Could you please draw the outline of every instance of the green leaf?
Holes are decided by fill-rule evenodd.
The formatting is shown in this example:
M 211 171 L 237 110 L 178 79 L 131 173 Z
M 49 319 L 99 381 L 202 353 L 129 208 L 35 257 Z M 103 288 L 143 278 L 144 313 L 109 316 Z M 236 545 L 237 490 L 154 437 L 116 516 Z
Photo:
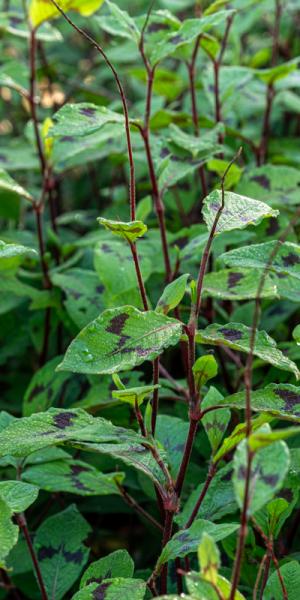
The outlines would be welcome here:
M 130 290 L 138 290 L 137 283 L 137 277 L 131 252 L 129 245 L 125 245 L 121 240 L 106 241 L 96 245 L 94 253 L 94 266 L 102 285 L 104 286 L 108 295 L 113 298 L 119 296 L 124 295 L 124 301 L 128 302 L 126 293 Z M 146 282 L 150 275 L 152 270 L 152 265 L 149 256 L 144 255 L 138 254 L 143 281 Z M 123 302 L 118 298 L 118 307 Z
M 258 78 L 262 81 L 268 85 L 273 84 L 280 80 L 284 78 L 292 72 L 296 70 L 299 61 L 298 59 L 294 59 L 287 62 L 268 69 L 256 69 L 255 72 Z
M 208 354 L 202 356 L 197 359 L 192 368 L 196 388 L 199 392 L 201 389 L 208 381 L 216 376 L 218 372 L 218 365 L 213 355 L 212 354 Z
M 182 530 L 175 534 L 163 549 L 161 554 L 158 560 L 157 567 L 161 567 L 166 562 L 177 557 L 183 557 L 192 552 L 196 552 L 200 541 L 204 533 L 205 533 L 211 536 L 215 542 L 222 540 L 233 533 L 238 529 L 239 525 L 235 523 L 216 524 L 202 519 L 196 519 L 189 529 Z
M 68 410 L 51 408 L 47 412 L 34 414 L 30 416 L 15 420 L 4 429 L 0 434 L 0 456 L 6 456 L 7 454 L 18 457 L 24 457 L 38 450 L 59 444 L 69 441 L 91 441 L 96 443 L 109 442 L 116 442 L 122 440 L 131 440 L 137 444 L 143 439 L 131 430 L 114 426 L 110 421 L 99 417 L 95 418 L 91 416 L 83 410 L 79 409 Z
M 226 438 L 224 440 L 221 446 L 218 450 L 213 459 L 215 463 L 216 463 L 235 448 L 246 436 L 246 423 L 239 423 L 234 429 L 232 433 Z M 264 424 L 272 420 L 272 417 L 265 413 L 263 413 L 256 418 L 251 421 L 252 432 L 257 430 L 259 428 Z M 241 404 L 240 408 L 245 408 L 245 391 L 240 394 L 243 398 L 243 405 L 241 401 Z M 219 401 L 219 404 L 226 404 L 226 400 L 224 399 Z M 227 404 L 228 406 L 233 407 L 231 404 Z M 253 411 L 253 406 L 251 406 L 251 407 Z M 234 406 L 236 409 L 236 404 Z M 252 400 L 252 394 L 251 397 Z
M 140 406 L 143 402 L 145 398 L 150 396 L 154 390 L 159 388 L 161 385 L 150 385 L 146 386 L 142 386 L 134 388 L 120 389 L 112 391 L 112 397 L 122 402 L 128 403 L 132 406 L 136 406 L 136 402 Z
M 37 498 L 39 491 L 37 486 L 26 483 L 19 481 L 11 481 L 7 480 L 0 482 L 0 496 L 6 503 L 10 508 L 13 513 L 20 513 L 26 510 Z
M 220 566 L 220 554 L 217 546 L 214 540 L 211 536 L 206 533 L 204 533 L 201 539 L 198 549 L 198 557 L 200 568 L 200 573 L 203 578 L 208 581 L 217 586 L 218 570 Z
M 248 439 L 249 446 L 252 451 L 256 451 L 260 449 L 268 446 L 276 441 L 281 440 L 287 439 L 296 435 L 300 434 L 299 427 L 290 427 L 283 429 L 277 429 L 273 431 L 258 431 L 250 435 Z
M 166 286 L 158 302 L 155 311 L 161 313 L 166 314 L 175 308 L 179 305 L 185 293 L 186 289 L 187 282 L 189 277 L 189 274 L 182 275 Z
M 28 199 L 28 200 L 32 201 L 33 199 L 30 193 L 28 192 L 11 177 L 5 170 L 0 168 L 0 198 L 3 191 L 18 195 L 19 197 Z
M 175 478 L 176 476 L 182 460 L 182 455 L 187 437 L 188 433 L 188 422 L 173 416 L 161 414 L 157 416 L 156 437 L 161 444 L 167 455 L 167 461 L 170 466 L 171 473 Z M 177 435 L 173 435 L 175 431 Z
M 131 436 L 126 435 L 130 430 L 123 429 L 119 427 L 115 427 L 115 436 L 112 443 L 99 443 L 92 441 L 89 442 L 81 441 L 70 443 L 74 446 L 85 451 L 108 455 L 119 461 L 120 460 L 127 465 L 139 471 L 145 475 L 156 485 L 166 485 L 166 480 L 165 476 L 155 460 L 151 451 L 148 447 L 145 447 L 145 439 L 138 435 L 132 432 Z M 156 447 L 156 450 L 161 460 L 165 460 L 165 454 L 160 448 Z M 95 440 L 98 438 L 95 435 Z
M 0 271 L 6 270 L 15 271 L 26 257 L 32 255 L 37 255 L 37 253 L 34 249 L 25 247 L 21 245 L 9 243 L 5 243 L 4 241 L 0 240 Z
M 89 551 L 84 543 L 91 529 L 88 523 L 80 514 L 75 505 L 70 505 L 67 509 L 50 517 L 44 521 L 37 531 L 34 540 L 34 547 L 45 586 L 49 598 L 54 598 L 60 600 L 76 581 L 88 559 Z
M 80 329 L 86 325 L 95 318 L 105 307 L 105 286 L 100 282 L 99 277 L 94 271 L 90 270 L 76 268 L 72 268 L 67 271 L 62 273 L 54 273 L 51 277 L 52 283 L 62 289 L 65 295 L 64 306 L 68 314 L 72 320 Z
M 166 35 L 161 42 L 156 45 L 151 54 L 151 63 L 156 64 L 168 56 L 170 56 L 179 49 L 192 43 L 199 35 L 208 31 L 212 28 L 222 24 L 233 11 L 220 11 L 216 13 L 196 19 L 186 19 L 176 32 L 172 32 Z
M 208 437 L 212 450 L 213 454 L 215 454 L 223 438 L 225 432 L 230 420 L 231 415 L 230 410 L 226 409 L 213 410 L 204 415 L 201 421 Z M 223 397 L 217 389 L 211 386 L 208 392 L 203 399 L 201 405 L 201 409 L 204 410 L 211 406 L 217 405 L 222 401 Z
M 243 229 L 250 225 L 257 225 L 265 218 L 274 217 L 278 216 L 279 211 L 272 209 L 266 204 L 256 200 L 230 192 L 225 192 L 225 205 L 220 217 L 216 228 L 215 235 L 236 229 Z M 205 198 L 202 212 L 206 224 L 209 230 L 211 230 L 217 213 L 222 204 L 222 194 L 221 190 L 214 190 Z
M 147 230 L 147 226 L 143 222 L 139 221 L 124 222 L 118 221 L 114 221 L 101 217 L 96 220 L 100 223 L 99 224 L 104 226 L 106 229 L 128 241 L 133 242 L 137 239 L 145 234 Z
M 85 496 L 103 496 L 113 494 L 119 494 L 117 482 L 121 483 L 125 476 L 123 472 L 113 473 L 102 473 L 92 466 L 82 461 L 74 460 L 54 460 L 50 462 L 45 462 L 27 467 L 23 474 L 23 479 L 49 492 L 65 492 Z M 1 492 L 1 483 L 0 485 L 0 494 Z
M 300 583 L 300 566 L 297 561 L 291 560 L 292 561 L 285 563 L 287 564 L 280 565 L 280 572 L 282 576 L 286 590 L 288 599 L 291 600 L 298 600 L 299 589 Z M 264 592 L 264 600 L 268 600 L 270 597 L 273 600 L 282 600 L 282 587 L 275 569 L 269 578 Z
M 214 324 L 210 325 L 204 330 L 197 332 L 196 338 L 197 342 L 204 344 L 216 345 L 217 346 L 222 345 L 247 353 L 250 351 L 251 328 L 239 323 L 229 323 L 225 325 Z M 253 353 L 267 363 L 269 363 L 279 369 L 292 372 L 298 380 L 300 374 L 296 364 L 285 356 L 277 347 L 275 340 L 268 335 L 265 331 L 260 331 L 256 330 L 255 344 Z
M 191 153 L 194 158 L 199 158 L 204 154 L 205 158 L 208 151 L 213 154 L 220 151 L 221 147 L 218 141 L 219 136 L 224 133 L 224 124 L 219 124 L 211 130 L 198 137 L 187 133 L 174 124 L 172 122 L 169 127 L 171 139 L 179 148 L 183 148 Z
M 118 23 L 123 31 L 125 30 L 128 38 L 134 40 L 138 45 L 140 38 L 140 32 L 134 20 L 129 15 L 126 11 L 120 9 L 118 5 L 114 3 L 109 0 L 106 0 L 106 5 L 108 6 L 111 13 Z
M 249 495 L 250 499 L 248 514 L 252 515 L 272 499 L 277 491 L 281 488 L 289 466 L 289 453 L 287 445 L 284 442 L 280 441 L 262 449 L 255 454 L 251 464 Z M 235 453 L 233 462 L 234 466 L 233 483 L 237 501 L 242 510 L 243 505 L 246 475 L 247 471 L 247 459 L 248 455 L 247 448 L 247 440 L 243 440 L 239 445 Z
M 65 104 L 53 117 L 54 126 L 51 130 L 51 137 L 66 137 L 68 138 L 86 136 L 97 131 L 107 123 L 124 123 L 124 117 L 120 114 L 113 111 L 103 106 L 98 106 L 91 103 L 80 103 L 76 104 Z
M 259 284 L 259 280 L 255 269 L 246 269 L 237 267 L 230 269 L 226 269 L 206 274 L 204 278 L 203 292 L 206 296 L 229 300 L 247 300 L 252 298 L 256 298 Z M 263 287 L 260 293 L 261 298 L 277 296 L 277 288 L 269 273 L 265 279 Z
M 280 209 L 298 204 L 298 199 L 300 179 L 300 174 L 298 169 L 285 165 L 279 165 L 268 164 L 243 171 L 243 175 L 237 187 L 237 192 L 242 194 L 246 193 L 250 196 L 267 203 L 271 206 Z
M 145 595 L 146 588 L 146 584 L 143 580 L 119 577 L 112 579 L 105 579 L 99 583 L 92 583 L 84 587 L 72 597 L 72 600 L 93 600 L 99 598 L 102 600 L 127 600 L 143 600 Z
M 52 0 L 31 0 L 29 7 L 29 17 L 32 24 L 35 28 L 45 21 L 51 19 L 59 17 L 60 13 L 51 1 Z M 89 16 L 103 4 L 104 0 L 60 0 L 59 5 L 64 11 L 73 10 L 78 12 L 84 16 Z
M 232 472 L 233 474 L 232 462 L 218 470 L 218 471 L 212 480 L 198 512 L 196 517 L 212 521 L 217 521 L 226 515 L 236 512 L 237 506 L 232 481 Z M 197 501 L 199 498 L 204 486 L 204 482 L 202 482 L 192 491 L 183 507 L 183 509 L 176 519 L 180 526 L 184 526 L 190 517 Z
M 20 38 L 30 39 L 30 31 L 28 21 L 19 11 L 0 12 L 0 30 Z M 40 27 L 36 34 L 36 38 L 38 41 L 51 42 L 61 42 L 63 38 L 59 31 L 48 23 L 43 23 Z M 26 145 L 28 149 L 28 143 Z
M 300 325 L 297 325 L 294 329 L 292 333 L 293 337 L 299 346 L 300 342 Z
M 234 249 L 226 253 L 222 254 L 220 258 L 226 265 L 251 268 L 262 270 L 268 269 L 269 272 L 276 274 L 278 277 L 274 280 L 280 294 L 280 282 L 289 276 L 293 282 L 293 279 L 300 280 L 300 246 L 293 243 L 273 240 L 269 242 Z M 273 258 L 275 251 L 276 253 L 274 260 Z
M 107 310 L 95 320 L 82 330 L 69 347 L 63 361 L 57 369 L 83 373 L 98 374 L 113 373 L 131 368 L 140 364 L 147 360 L 152 360 L 161 354 L 165 348 L 175 345 L 180 340 L 182 326 L 178 321 L 152 311 L 144 313 L 130 306 L 125 306 L 115 309 Z
M 276 417 L 296 422 L 300 422 L 300 388 L 289 384 L 271 384 L 265 388 L 251 391 L 251 409 L 255 412 L 263 412 Z M 220 400 L 219 404 L 234 408 L 241 409 L 245 408 L 245 392 L 239 392 Z
M 12 510 L 5 500 L 0 496 L 0 537 L 1 541 L 0 550 L 0 568 L 6 569 L 5 559 L 11 550 L 17 542 L 19 529 L 17 525 L 14 525 L 11 519 L 13 512 Z
M 61 361 L 61 357 L 58 356 L 46 363 L 42 368 L 35 372 L 24 394 L 23 407 L 23 416 L 28 417 L 35 412 L 43 412 L 52 406 L 59 395 L 59 394 L 64 392 L 64 383 L 68 380 L 69 376 L 65 374 L 56 372 L 55 369 Z
M 125 578 L 129 578 L 133 577 L 134 569 L 134 563 L 128 552 L 125 550 L 116 550 L 108 555 L 92 563 L 83 574 L 80 584 L 80 588 L 95 582 L 99 584 L 104 579 L 120 577 Z

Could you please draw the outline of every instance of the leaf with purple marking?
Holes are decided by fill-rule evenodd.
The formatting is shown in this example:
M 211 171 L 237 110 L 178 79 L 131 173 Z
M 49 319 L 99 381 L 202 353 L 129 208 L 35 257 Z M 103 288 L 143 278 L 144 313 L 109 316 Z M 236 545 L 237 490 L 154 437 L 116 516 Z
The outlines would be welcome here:
M 260 450 L 255 454 L 251 464 L 249 494 L 249 503 L 248 514 L 252 515 L 270 501 L 274 496 L 277 491 L 281 488 L 288 470 L 290 459 L 287 445 L 283 441 L 278 441 Z M 239 445 L 235 453 L 233 462 L 234 468 L 233 481 L 237 502 L 242 510 L 243 505 L 247 472 L 247 459 L 248 455 L 247 446 L 247 440 L 243 440 Z
M 134 221 L 126 222 L 110 220 L 100 216 L 97 220 L 99 224 L 104 226 L 108 230 L 114 234 L 121 237 L 126 240 L 131 242 L 135 242 L 138 238 L 143 236 L 147 231 L 147 226 L 141 221 Z
M 82 328 L 99 315 L 100 312 L 104 310 L 105 306 L 105 288 L 99 277 L 95 271 L 76 268 L 72 268 L 65 272 L 61 273 L 54 273 L 51 277 L 53 284 L 58 287 L 64 292 L 65 296 L 63 304 L 69 316 L 79 329 Z
M 245 170 L 239 183 L 236 189 L 237 192 L 242 194 L 246 193 L 253 197 L 265 202 L 271 206 L 280 209 L 284 206 L 291 206 L 298 205 L 299 201 L 299 194 L 300 176 L 299 169 L 294 168 L 287 165 L 269 164 Z
M 176 320 L 152 311 L 142 312 L 131 306 L 125 306 L 114 309 L 104 311 L 100 316 L 82 330 L 68 348 L 63 362 L 59 365 L 58 370 L 62 370 L 80 373 L 99 374 L 109 374 L 129 369 L 141 364 L 147 360 L 152 360 L 161 354 L 165 348 L 175 345 L 179 341 L 182 331 L 182 324 Z
M 237 268 L 226 269 L 206 274 L 204 278 L 203 291 L 203 295 L 210 297 L 236 301 L 241 300 L 247 300 L 252 298 L 256 298 L 258 290 L 259 281 L 256 269 L 248 269 L 236 267 Z M 278 296 L 276 285 L 268 273 L 265 279 L 263 288 L 260 294 L 261 298 L 269 297 L 270 298 Z
M 232 267 L 253 268 L 262 271 L 261 276 L 266 270 L 271 273 L 275 284 L 278 285 L 280 295 L 280 281 L 285 279 L 288 275 L 292 279 L 300 280 L 300 246 L 290 242 L 283 242 L 274 240 L 266 243 L 252 245 L 234 249 L 221 255 L 220 258 L 225 264 Z
M 214 540 L 216 542 L 226 538 L 237 530 L 239 526 L 237 523 L 224 523 L 218 524 L 202 519 L 197 519 L 191 526 L 190 528 L 177 532 L 166 545 L 163 549 L 157 563 L 157 567 L 161 568 L 163 564 L 177 557 L 183 557 L 192 552 L 196 552 L 203 533 L 206 533 L 211 536 Z
M 203 500 L 196 516 L 209 521 L 217 521 L 226 515 L 236 512 L 237 506 L 232 483 L 232 471 L 233 473 L 232 462 L 219 469 L 210 484 L 208 490 Z M 176 522 L 183 527 L 190 517 L 203 489 L 205 481 L 202 481 L 192 492 L 183 506 L 182 510 L 176 518 Z
M 105 579 L 99 583 L 95 582 L 85 586 L 71 598 L 74 600 L 144 600 L 146 589 L 146 582 L 139 579 L 116 577 L 118 578 L 111 578 Z
M 134 571 L 134 563 L 127 550 L 123 549 L 121 550 L 117 550 L 109 554 L 90 564 L 89 566 L 81 578 L 80 587 L 81 588 L 92 583 L 96 583 L 100 584 L 104 579 L 120 577 L 125 578 L 129 578 L 133 577 Z
M 230 420 L 231 414 L 229 409 L 225 408 L 223 409 L 219 409 L 208 412 L 204 415 L 201 421 L 208 437 L 212 450 L 213 454 L 215 454 L 223 438 Z M 215 388 L 212 385 L 203 399 L 200 409 L 204 410 L 212 406 L 218 405 L 223 399 L 222 394 Z
M 48 597 L 57 600 L 61 600 L 78 578 L 88 559 L 89 554 L 89 550 L 84 543 L 91 530 L 89 525 L 79 512 L 75 505 L 70 505 L 67 509 L 45 520 L 36 532 L 34 540 L 34 547 Z
M 35 485 L 39 488 L 52 493 L 63 492 L 84 496 L 103 496 L 113 494 L 120 494 L 116 483 L 122 483 L 125 476 L 123 472 L 109 473 L 103 473 L 99 471 L 91 465 L 82 461 L 74 460 L 70 458 L 70 460 L 54 460 L 50 462 L 45 462 L 41 464 L 31 465 L 25 469 L 22 476 L 23 480 Z M 1 482 L 0 484 L 0 495 L 1 493 Z
M 209 325 L 206 329 L 197 331 L 196 339 L 199 343 L 219 346 L 223 345 L 242 352 L 249 353 L 251 341 L 251 329 L 243 324 L 239 323 L 229 323 L 224 325 L 216 324 Z M 281 370 L 292 372 L 298 380 L 300 374 L 297 365 L 283 354 L 278 348 L 274 339 L 269 336 L 265 331 L 256 330 L 255 344 L 253 354 L 258 357 L 263 361 L 272 365 Z
M 251 391 L 251 407 L 254 412 L 264 412 L 282 419 L 300 423 L 300 388 L 289 384 L 271 384 L 264 388 Z M 219 402 L 220 405 L 224 405 L 232 408 L 243 409 L 245 406 L 245 392 L 243 391 L 226 397 Z
M 34 374 L 24 394 L 23 407 L 23 415 L 27 417 L 34 413 L 45 411 L 52 406 L 60 395 L 63 395 L 64 391 L 64 384 L 66 383 L 70 376 L 63 373 L 57 373 L 55 370 L 61 360 L 60 355 L 49 361 Z
M 189 48 L 194 40 L 200 35 L 223 23 L 230 14 L 233 14 L 233 11 L 219 11 L 219 12 L 196 19 L 186 19 L 177 31 L 169 33 L 164 36 L 163 40 L 154 47 L 151 56 L 151 62 L 153 65 L 159 62 L 163 59 L 174 54 L 177 50 L 188 47 Z
M 127 430 L 120 428 L 115 427 L 118 436 L 118 440 L 114 440 L 114 443 L 99 443 L 91 441 L 89 442 L 84 441 L 72 442 L 71 445 L 84 451 L 107 455 L 113 457 L 118 462 L 120 461 L 126 465 L 135 469 L 143 474 L 157 485 L 161 484 L 166 485 L 166 480 L 165 475 L 154 458 L 151 450 L 144 445 L 147 443 L 144 438 L 132 432 L 133 436 L 130 440 L 126 435 Z M 160 448 L 156 446 L 156 451 L 162 461 L 166 462 L 166 453 Z
M 176 478 L 180 466 L 185 445 L 188 433 L 188 422 L 174 416 L 162 414 L 157 416 L 156 437 L 162 446 L 166 454 L 171 474 Z
M 232 192 L 225 192 L 225 203 L 216 227 L 215 235 L 228 231 L 239 229 L 243 229 L 251 225 L 258 225 L 264 218 L 277 217 L 279 212 L 270 208 L 267 204 Z M 205 198 L 202 212 L 204 219 L 209 231 L 211 230 L 218 212 L 221 206 L 222 200 L 222 194 L 221 190 L 214 190 Z
M 130 442 L 137 445 L 144 439 L 132 430 L 115 426 L 109 421 L 100 417 L 95 418 L 81 409 L 68 410 L 51 408 L 46 412 L 34 414 L 30 416 L 15 420 L 0 433 L 0 456 L 12 455 L 18 457 L 24 457 L 38 450 L 49 447 L 69 442 L 74 444 L 82 441 L 100 443 Z
M 66 104 L 54 115 L 53 120 L 54 124 L 51 130 L 51 137 L 55 138 L 67 136 L 66 138 L 86 136 L 95 132 L 108 123 L 124 123 L 124 118 L 122 114 L 112 111 L 104 106 L 98 106 L 91 103 L 79 103 L 75 104 Z

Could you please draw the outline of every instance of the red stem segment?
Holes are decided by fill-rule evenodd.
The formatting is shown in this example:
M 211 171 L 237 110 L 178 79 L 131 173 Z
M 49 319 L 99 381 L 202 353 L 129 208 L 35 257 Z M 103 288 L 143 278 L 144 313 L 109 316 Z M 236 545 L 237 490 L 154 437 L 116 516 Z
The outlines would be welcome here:
M 41 595 L 42 600 L 48 600 L 48 597 L 39 565 L 36 554 L 34 550 L 31 538 L 28 529 L 26 519 L 24 513 L 21 513 L 15 516 L 18 524 L 20 528 L 23 532 L 26 542 L 32 561 L 33 565 L 37 578 L 40 589 Z

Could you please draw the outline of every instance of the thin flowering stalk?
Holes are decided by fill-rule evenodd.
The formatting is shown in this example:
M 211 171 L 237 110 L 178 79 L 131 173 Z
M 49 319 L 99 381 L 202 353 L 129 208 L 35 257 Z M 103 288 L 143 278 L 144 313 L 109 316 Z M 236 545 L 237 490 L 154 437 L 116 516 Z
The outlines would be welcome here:
M 128 156 L 130 169 L 130 183 L 129 187 L 130 205 L 130 210 L 131 220 L 135 220 L 136 214 L 136 194 L 135 175 L 135 171 L 131 138 L 129 116 L 126 98 L 122 84 L 116 70 L 103 49 L 93 37 L 75 24 L 59 5 L 55 0 L 51 0 L 52 3 L 71 26 L 74 29 L 83 37 L 100 53 L 113 75 L 119 92 L 122 104 L 125 123 L 125 131 L 126 135 Z
M 298 222 L 300 214 L 300 209 L 297 209 L 294 219 L 288 225 L 274 247 L 270 255 L 259 282 L 256 296 L 255 307 L 251 330 L 249 349 L 244 375 L 245 389 L 245 406 L 246 428 L 246 439 L 248 440 L 251 434 L 252 429 L 251 414 L 252 367 L 257 327 L 258 327 L 260 314 L 260 301 L 262 292 L 268 272 L 279 250 L 281 244 L 286 238 L 293 227 Z M 245 543 L 247 533 L 248 513 L 250 499 L 249 495 L 251 475 L 251 469 L 254 455 L 247 444 L 247 463 L 245 477 L 245 487 L 241 519 L 236 556 L 233 569 L 231 591 L 229 600 L 234 600 L 235 595 L 239 582 Z
M 152 190 L 152 194 L 154 206 L 158 221 L 161 239 L 166 276 L 167 283 L 172 280 L 172 269 L 169 254 L 164 213 L 165 213 L 164 205 L 159 188 L 154 165 L 150 141 L 150 126 L 151 110 L 153 87 L 156 65 L 151 66 L 145 52 L 145 34 L 151 13 L 154 4 L 153 0 L 148 10 L 141 34 L 139 49 L 147 74 L 147 81 L 146 102 L 144 120 L 143 126 L 138 128 L 141 134 L 144 144 Z
M 197 137 L 200 136 L 199 119 L 196 94 L 195 78 L 196 64 L 201 36 L 200 34 L 196 40 L 193 51 L 191 61 L 186 63 L 188 72 L 189 80 L 189 84 L 191 99 L 192 115 L 194 130 L 194 132 Z M 208 192 L 205 173 L 204 166 L 200 166 L 198 170 L 201 183 L 202 187 L 202 192 L 203 198 L 207 196 Z

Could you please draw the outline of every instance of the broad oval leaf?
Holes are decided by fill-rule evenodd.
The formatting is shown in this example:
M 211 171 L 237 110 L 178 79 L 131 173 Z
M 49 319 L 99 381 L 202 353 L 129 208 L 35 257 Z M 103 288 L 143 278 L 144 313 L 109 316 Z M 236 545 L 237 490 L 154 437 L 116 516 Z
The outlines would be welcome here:
M 225 325 L 214 324 L 210 325 L 204 330 L 197 331 L 197 342 L 204 344 L 219 345 L 223 345 L 247 353 L 250 351 L 251 329 L 243 324 L 237 323 L 229 323 Z M 264 361 L 271 364 L 277 368 L 283 370 L 288 371 L 293 373 L 298 380 L 300 374 L 296 364 L 285 356 L 277 347 L 275 340 L 268 335 L 264 330 L 260 331 L 256 330 L 255 344 L 253 353 Z
M 179 341 L 182 330 L 181 322 L 152 311 L 142 312 L 130 305 L 118 308 L 104 311 L 99 317 L 82 330 L 69 347 L 63 361 L 57 369 L 81 373 L 100 374 L 109 374 L 132 368 L 142 363 L 146 360 L 152 360 L 161 354 L 165 348 L 175 345 Z
M 236 301 L 241 300 L 246 300 L 257 297 L 259 282 L 256 269 L 248 269 L 237 267 L 236 268 L 226 269 L 206 274 L 204 278 L 203 289 L 203 294 L 210 297 Z M 275 283 L 268 274 L 265 279 L 263 287 L 260 293 L 261 298 L 278 296 L 277 287 Z
M 243 229 L 250 225 L 258 225 L 264 218 L 277 217 L 280 212 L 271 208 L 265 203 L 231 192 L 225 192 L 225 204 L 221 214 L 216 228 L 215 235 L 236 229 Z M 222 194 L 221 190 L 214 190 L 205 198 L 202 212 L 206 225 L 210 231 L 216 218 L 217 213 L 221 206 L 222 200 Z
M 289 384 L 271 384 L 265 388 L 251 391 L 251 409 L 255 412 L 263 412 L 287 420 L 296 422 L 300 422 L 300 388 Z M 241 409 L 245 408 L 245 392 L 239 392 L 220 400 L 217 404 L 227 406 L 231 408 L 236 408 Z
M 125 476 L 123 472 L 109 473 L 102 473 L 91 465 L 82 461 L 74 460 L 54 460 L 50 462 L 45 462 L 27 467 L 22 476 L 24 480 L 33 484 L 39 488 L 53 493 L 64 492 L 84 496 L 102 496 L 114 494 L 119 494 L 119 490 L 116 484 L 122 482 Z M 1 493 L 1 482 L 0 484 L 0 495 Z
M 74 600 L 93 600 L 97 599 L 106 600 L 120 600 L 121 598 L 124 600 L 144 600 L 146 588 L 146 583 L 139 579 L 135 579 L 118 577 L 113 579 L 105 579 L 99 583 L 95 582 L 85 586 L 71 598 Z
M 122 549 L 123 550 L 117 550 L 102 558 L 92 563 L 83 574 L 80 584 L 80 588 L 95 582 L 99 584 L 104 579 L 119 577 L 126 578 L 131 578 L 134 573 L 134 563 L 130 555 L 126 550 Z
M 71 505 L 62 512 L 50 517 L 43 522 L 36 533 L 34 540 L 34 547 L 48 597 L 57 600 L 61 600 L 79 576 L 88 559 L 89 553 L 89 549 L 83 544 L 91 530 L 89 525 L 79 512 L 75 505 Z
M 18 196 L 23 197 L 31 201 L 34 199 L 28 191 L 27 191 L 12 178 L 5 170 L 0 168 L 0 196 L 2 190 L 9 192 Z
M 288 469 L 290 461 L 288 447 L 284 442 L 278 441 L 271 445 L 260 450 L 255 454 L 251 464 L 249 495 L 249 503 L 248 514 L 252 515 L 273 498 L 275 494 L 281 487 Z M 234 468 L 233 482 L 237 501 L 241 509 L 243 506 L 247 468 L 247 459 L 248 455 L 247 446 L 247 440 L 243 440 L 239 445 L 235 453 L 233 462 Z
M 3 498 L 10 508 L 13 513 L 20 513 L 24 511 L 37 499 L 39 491 L 38 487 L 34 485 L 20 481 L 10 481 L 0 481 L 0 497 Z
M 0 271 L 6 270 L 15 271 L 24 259 L 26 257 L 32 255 L 37 255 L 36 250 L 26 247 L 22 245 L 10 243 L 6 243 L 0 239 Z
M 239 525 L 236 523 L 226 523 L 218 524 L 202 519 L 197 519 L 188 529 L 182 530 L 175 534 L 163 549 L 156 566 L 161 567 L 166 562 L 177 557 L 183 557 L 192 552 L 196 552 L 203 534 L 206 533 L 212 537 L 215 542 L 222 540 L 238 529 Z

